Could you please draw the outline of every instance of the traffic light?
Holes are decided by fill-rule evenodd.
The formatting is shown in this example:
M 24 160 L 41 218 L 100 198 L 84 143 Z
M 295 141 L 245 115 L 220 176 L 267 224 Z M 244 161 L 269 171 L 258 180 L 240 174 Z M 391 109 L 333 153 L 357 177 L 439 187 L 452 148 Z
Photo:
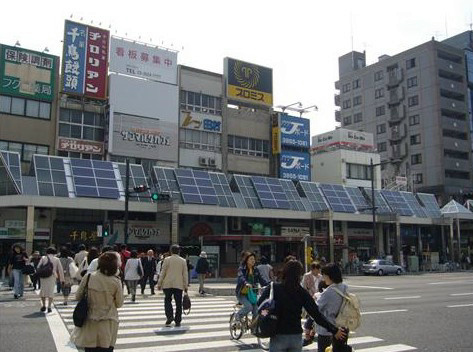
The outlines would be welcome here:
M 171 198 L 170 194 L 154 192 L 152 193 L 151 194 L 151 198 L 153 202 L 167 202 L 171 200 Z
M 133 188 L 135 193 L 142 193 L 147 191 L 149 188 L 145 185 L 140 185 Z
M 314 261 L 313 254 L 313 248 L 309 246 L 306 249 L 306 254 L 305 252 L 306 258 L 306 262 L 308 266 Z
M 102 232 L 103 237 L 108 237 L 110 234 L 110 229 L 108 224 L 104 224 L 106 225 L 103 225 Z
M 151 199 L 154 201 L 158 201 L 160 197 L 159 198 L 159 193 L 154 192 L 154 193 L 151 194 Z

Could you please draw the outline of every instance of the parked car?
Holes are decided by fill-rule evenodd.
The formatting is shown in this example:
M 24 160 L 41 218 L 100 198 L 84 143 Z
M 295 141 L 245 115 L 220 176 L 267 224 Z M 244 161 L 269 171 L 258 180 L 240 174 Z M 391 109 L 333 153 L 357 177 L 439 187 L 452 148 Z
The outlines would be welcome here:
M 363 271 L 365 275 L 371 274 L 375 274 L 380 276 L 384 275 L 393 274 L 400 275 L 403 271 L 402 267 L 391 262 L 386 260 L 378 259 L 374 259 L 376 260 L 371 260 L 367 263 L 363 265 Z

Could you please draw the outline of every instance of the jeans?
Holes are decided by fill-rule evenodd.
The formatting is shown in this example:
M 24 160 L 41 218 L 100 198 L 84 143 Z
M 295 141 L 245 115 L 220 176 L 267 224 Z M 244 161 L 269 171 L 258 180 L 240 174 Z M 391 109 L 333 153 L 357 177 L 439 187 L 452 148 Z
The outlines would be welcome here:
M 198 274 L 199 288 L 199 293 L 203 293 L 204 289 L 204 282 L 206 274 Z
M 302 339 L 301 334 L 279 334 L 270 338 L 269 352 L 297 352 L 302 351 Z
M 14 269 L 12 270 L 14 285 L 14 294 L 18 296 L 23 296 L 24 287 L 24 283 L 22 271 L 21 269 Z
M 128 293 L 132 295 L 136 295 L 136 288 L 139 281 L 140 280 L 126 280 L 127 290 L 128 288 Z
M 163 289 L 165 296 L 165 313 L 168 321 L 174 320 L 176 324 L 180 324 L 182 317 L 182 296 L 183 290 L 178 289 L 174 288 L 169 288 L 167 289 Z M 174 296 L 174 300 L 176 309 L 174 316 L 173 315 L 172 299 Z
M 251 311 L 253 315 L 253 317 L 256 317 L 257 313 L 257 305 L 255 304 L 251 304 L 246 295 L 238 295 L 237 298 L 239 303 L 243 305 L 243 307 L 238 311 L 237 315 L 238 319 L 246 315 Z

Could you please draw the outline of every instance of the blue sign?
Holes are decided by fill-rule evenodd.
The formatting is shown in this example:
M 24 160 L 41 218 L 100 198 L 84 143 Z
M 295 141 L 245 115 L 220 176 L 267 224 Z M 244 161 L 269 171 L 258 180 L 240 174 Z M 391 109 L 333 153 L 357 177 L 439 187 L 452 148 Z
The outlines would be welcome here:
M 305 118 L 296 117 L 281 113 L 281 145 L 293 147 L 308 148 L 310 147 L 310 120 Z
M 69 21 L 65 21 L 64 47 L 63 60 L 63 81 L 62 88 L 63 92 L 74 94 L 82 95 L 84 92 L 86 47 L 87 41 L 87 26 L 77 23 Z
M 310 181 L 310 152 L 299 152 L 283 150 L 280 157 L 279 177 L 285 179 L 297 180 L 304 181 Z

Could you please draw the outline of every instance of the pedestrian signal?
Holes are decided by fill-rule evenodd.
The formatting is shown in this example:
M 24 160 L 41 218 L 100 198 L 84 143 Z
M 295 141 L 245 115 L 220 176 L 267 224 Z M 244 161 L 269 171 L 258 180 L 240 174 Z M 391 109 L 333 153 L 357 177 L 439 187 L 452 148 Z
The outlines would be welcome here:
M 103 238 L 104 237 L 108 237 L 110 234 L 109 227 L 108 225 L 104 225 L 102 231 Z

